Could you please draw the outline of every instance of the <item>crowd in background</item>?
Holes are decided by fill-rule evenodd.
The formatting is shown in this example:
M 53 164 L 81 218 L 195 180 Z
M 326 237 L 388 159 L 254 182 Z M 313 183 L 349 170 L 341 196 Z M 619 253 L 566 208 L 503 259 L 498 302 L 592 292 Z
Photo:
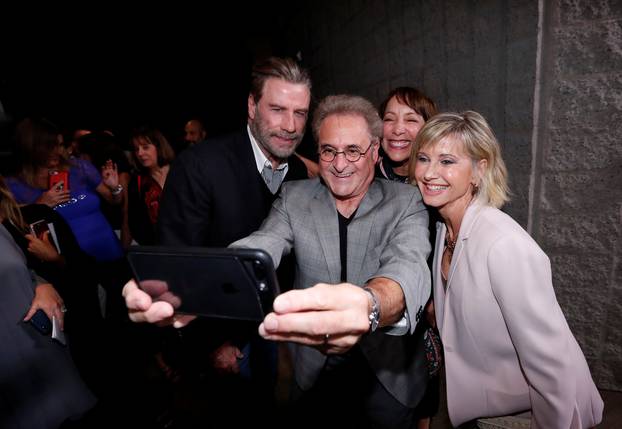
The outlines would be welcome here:
M 437 105 L 419 89 L 401 86 L 390 91 L 377 109 L 360 96 L 331 96 L 321 101 L 312 123 L 318 156 L 311 159 L 294 152 L 304 137 L 311 96 L 310 76 L 291 60 L 272 59 L 255 67 L 248 102 L 248 127 L 225 137 L 207 136 L 203 122 L 193 117 L 183 126 L 184 140 L 172 143 L 157 127 L 136 127 L 124 142 L 111 130 L 61 129 L 45 118 L 29 117 L 16 122 L 12 135 L 13 169 L 0 178 L 0 245 L 3 250 L 2 275 L 10 286 L 3 287 L 0 335 L 13 345 L 0 364 L 7 395 L 0 402 L 0 427 L 106 427 L 133 424 L 139 427 L 239 426 L 257 422 L 288 425 L 294 419 L 310 427 L 323 420 L 317 408 L 347 411 L 334 421 L 382 427 L 427 428 L 438 410 L 440 369 L 446 365 L 450 417 L 457 425 L 481 418 L 531 411 L 532 427 L 586 427 L 598 423 L 603 408 L 584 359 L 554 297 L 548 258 L 516 223 L 498 210 L 510 195 L 499 145 L 483 116 L 473 112 L 439 114 Z M 324 283 L 314 257 L 300 260 L 318 240 L 334 240 L 339 287 L 352 282 L 341 297 L 362 309 L 364 330 L 323 324 L 321 334 L 313 327 L 292 338 L 267 323 L 241 326 L 229 322 L 200 320 L 183 327 L 169 312 L 162 316 L 147 316 L 153 307 L 134 286 L 125 254 L 129 246 L 158 244 L 216 246 L 260 244 L 276 252 L 282 289 L 325 290 L 301 283 L 301 275 Z M 366 239 L 375 243 L 359 273 L 348 272 L 355 249 L 349 248 L 348 234 L 356 234 L 371 215 L 367 194 L 379 194 L 374 210 L 391 239 L 372 231 Z M 291 410 L 278 408 L 274 392 L 280 357 L 277 341 L 291 341 L 303 346 L 289 349 L 294 368 Z M 313 197 L 335 209 L 335 228 L 318 239 L 298 234 L 320 220 L 304 217 L 313 210 Z M 67 347 L 36 331 L 37 309 L 67 337 Z M 412 262 L 407 281 L 397 282 L 399 259 Z M 486 357 L 505 367 L 505 372 L 482 382 L 490 369 Z M 286 244 L 269 235 L 277 230 L 292 233 Z M 515 397 L 494 396 L 492 388 L 517 392 Z M 552 344 L 566 355 L 554 356 L 540 342 Z M 131 319 L 173 325 L 135 324 Z M 369 271 L 363 283 L 352 280 Z

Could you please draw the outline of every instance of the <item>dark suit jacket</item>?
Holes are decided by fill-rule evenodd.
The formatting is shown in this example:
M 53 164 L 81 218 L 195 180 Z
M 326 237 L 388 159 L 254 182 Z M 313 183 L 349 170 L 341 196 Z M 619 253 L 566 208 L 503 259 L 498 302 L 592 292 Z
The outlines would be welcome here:
M 268 213 L 275 197 L 269 191 L 257 169 L 250 141 L 246 130 L 238 133 L 202 142 L 183 152 L 173 165 L 167 179 L 161 204 L 158 225 L 159 243 L 166 245 L 224 247 L 236 240 L 246 236 L 258 229 Z M 288 161 L 289 169 L 285 181 L 307 178 L 305 165 L 293 155 Z
M 172 165 L 164 188 L 158 220 L 158 240 L 162 245 L 224 247 L 234 241 L 248 235 L 258 229 L 267 215 L 276 196 L 271 194 L 257 169 L 248 133 L 245 131 L 201 142 L 183 152 Z M 221 344 L 226 339 L 237 339 L 238 344 L 257 328 L 231 322 L 221 323 L 208 327 L 200 320 L 185 328 L 186 334 L 193 335 L 193 331 L 204 331 L 197 335 L 197 343 L 205 346 L 208 350 Z M 306 167 L 295 155 L 288 159 L 289 168 L 285 180 L 307 179 Z M 280 277 L 282 287 L 286 289 L 290 286 L 284 283 L 293 278 L 291 261 Z

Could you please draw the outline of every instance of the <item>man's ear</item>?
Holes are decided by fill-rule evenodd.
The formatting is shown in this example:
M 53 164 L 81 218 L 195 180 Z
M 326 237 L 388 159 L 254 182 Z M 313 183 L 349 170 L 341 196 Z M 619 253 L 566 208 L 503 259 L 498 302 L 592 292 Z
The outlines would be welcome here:
M 257 105 L 255 102 L 253 94 L 249 94 L 248 99 L 248 115 L 249 119 L 254 120 L 256 111 Z
M 371 144 L 373 145 L 372 152 L 372 159 L 375 165 L 378 161 L 379 157 L 379 151 L 380 143 L 378 139 L 374 139 L 376 140 Z

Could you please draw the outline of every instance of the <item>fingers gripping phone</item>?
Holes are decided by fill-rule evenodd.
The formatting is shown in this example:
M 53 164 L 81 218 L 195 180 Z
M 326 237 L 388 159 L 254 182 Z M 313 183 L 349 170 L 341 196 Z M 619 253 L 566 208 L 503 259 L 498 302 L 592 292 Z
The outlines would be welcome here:
M 44 220 L 39 220 L 35 222 L 28 225 L 32 235 L 41 240 L 44 240 L 44 236 L 46 232 L 49 232 L 49 236 L 48 239 L 55 248 L 60 255 L 61 251 L 53 223 L 48 223 Z
M 272 310 L 272 302 L 279 292 L 279 288 L 272 259 L 265 251 L 256 249 L 206 248 L 187 247 L 183 248 L 152 246 L 134 246 L 128 250 L 128 259 L 138 285 L 155 300 L 169 302 L 175 309 L 179 313 L 229 319 L 260 321 Z
M 51 171 L 49 177 L 49 190 L 55 187 L 60 190 L 69 190 L 69 175 L 67 171 Z
M 47 222 L 44 220 L 39 220 L 29 225 L 30 231 L 32 235 L 40 239 L 43 239 L 43 237 L 46 231 L 49 231 L 49 227 Z

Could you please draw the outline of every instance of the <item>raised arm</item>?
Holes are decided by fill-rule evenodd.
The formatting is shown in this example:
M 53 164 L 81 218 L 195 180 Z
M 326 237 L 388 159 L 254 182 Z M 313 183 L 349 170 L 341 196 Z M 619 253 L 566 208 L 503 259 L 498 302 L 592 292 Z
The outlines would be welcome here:
M 290 291 L 276 298 L 273 307 L 275 312 L 268 315 L 259 329 L 260 334 L 270 340 L 296 342 L 317 347 L 328 353 L 343 353 L 359 341 L 363 335 L 373 329 L 383 328 L 387 331 L 400 330 L 392 334 L 405 334 L 409 330 L 414 331 L 417 322 L 423 313 L 423 307 L 429 298 L 430 284 L 426 258 L 430 248 L 428 240 L 427 214 L 419 197 L 413 193 L 413 198 L 409 206 L 401 212 L 400 218 L 384 243 L 379 256 L 379 268 L 365 284 L 357 285 L 346 283 L 334 285 L 321 283 L 309 288 Z M 323 262 L 319 260 L 318 275 L 322 275 Z M 392 326 L 402 320 L 406 316 L 402 327 Z M 379 324 L 375 326 L 375 316 L 379 316 Z M 378 309 L 379 315 L 374 315 L 374 306 Z M 366 291 L 362 286 L 371 289 Z

